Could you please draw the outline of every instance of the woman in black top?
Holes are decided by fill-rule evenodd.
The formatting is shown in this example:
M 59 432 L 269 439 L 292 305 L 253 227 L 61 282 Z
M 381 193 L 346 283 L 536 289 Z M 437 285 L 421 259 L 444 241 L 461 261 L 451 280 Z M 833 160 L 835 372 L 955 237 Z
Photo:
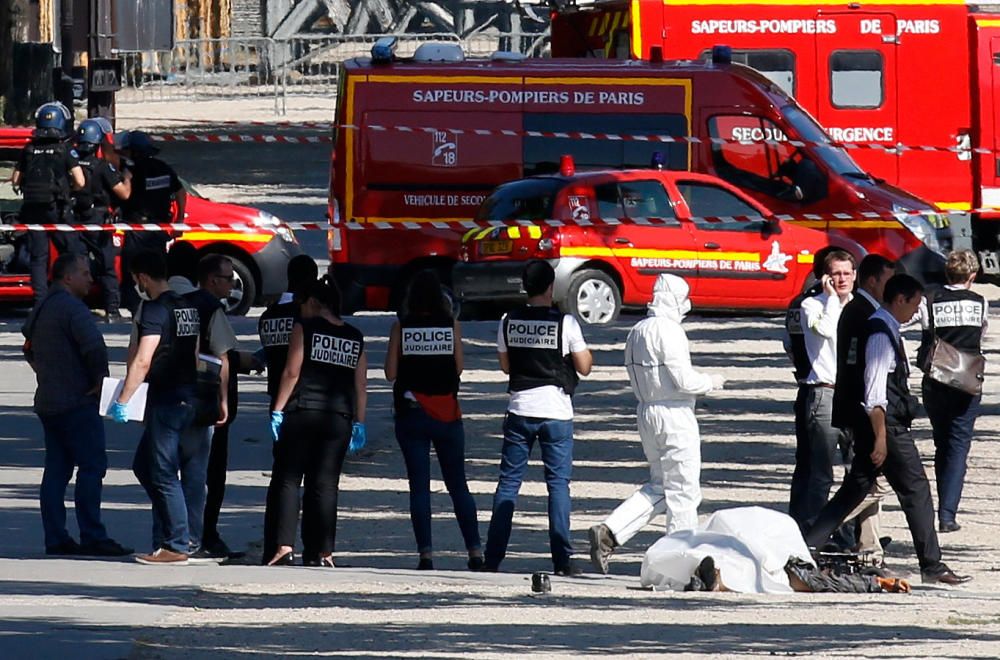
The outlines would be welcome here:
M 305 492 L 302 499 L 303 521 L 302 529 L 303 561 L 306 565 L 334 566 L 332 555 L 335 544 L 339 479 L 352 433 L 352 423 L 363 424 L 365 419 L 367 361 L 362 333 L 339 318 L 340 295 L 335 286 L 320 280 L 311 288 L 301 308 L 301 319 L 293 327 L 286 364 L 274 405 L 272 424 L 279 428 L 271 484 L 274 494 L 278 549 L 269 565 L 291 565 L 294 561 L 293 549 L 298 518 L 300 484 L 305 480 Z
M 437 277 L 431 270 L 418 273 L 411 283 L 398 320 L 391 329 L 385 366 L 386 379 L 394 382 L 395 433 L 406 463 L 410 489 L 410 510 L 419 556 L 418 569 L 433 569 L 431 534 L 430 449 L 432 443 L 438 458 L 443 479 L 450 495 L 469 556 L 468 566 L 472 571 L 481 568 L 483 562 L 475 502 L 467 487 L 464 463 L 464 431 L 457 395 L 463 364 L 460 328 L 454 319 Z

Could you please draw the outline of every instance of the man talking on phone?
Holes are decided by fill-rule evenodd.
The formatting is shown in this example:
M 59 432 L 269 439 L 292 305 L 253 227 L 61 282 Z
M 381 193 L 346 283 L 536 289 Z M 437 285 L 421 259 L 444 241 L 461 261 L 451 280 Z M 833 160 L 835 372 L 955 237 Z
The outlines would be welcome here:
M 798 435 L 790 497 L 789 514 L 799 525 L 803 533 L 810 528 L 828 499 L 834 479 L 834 464 L 845 462 L 840 448 L 844 445 L 842 431 L 832 425 L 833 396 L 837 373 L 837 329 L 843 307 L 851 300 L 855 277 L 855 259 L 849 252 L 835 248 L 824 255 L 821 280 L 822 292 L 801 302 L 802 329 L 809 366 L 808 374 L 798 380 L 800 390 L 795 409 L 796 428 L 802 430 Z M 853 538 L 838 539 L 844 546 L 853 546 Z

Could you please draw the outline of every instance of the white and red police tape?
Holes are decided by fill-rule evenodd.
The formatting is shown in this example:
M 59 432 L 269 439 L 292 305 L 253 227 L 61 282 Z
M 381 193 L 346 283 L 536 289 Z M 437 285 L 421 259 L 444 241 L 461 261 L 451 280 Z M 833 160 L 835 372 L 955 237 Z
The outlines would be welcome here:
M 617 226 L 633 224 L 655 226 L 671 225 L 677 222 L 676 218 L 638 217 L 617 219 L 573 219 L 449 220 L 431 220 L 329 223 L 325 222 L 284 222 L 281 227 L 297 231 L 325 231 L 338 228 L 350 230 L 465 230 L 479 228 L 516 226 Z M 97 224 L 38 224 L 13 222 L 9 224 L 0 224 L 0 232 L 42 231 L 51 232 L 103 231 L 140 232 L 144 231 L 274 233 L 279 227 L 244 223 L 222 224 L 200 223 L 139 224 L 131 223 Z M 970 213 L 998 213 L 997 209 L 983 208 L 966 211 L 924 211 L 918 210 L 890 213 L 867 212 L 855 213 L 818 213 L 722 216 L 701 216 L 688 218 L 694 222 L 745 222 L 767 220 L 771 218 L 786 222 L 803 223 L 833 223 L 882 220 L 901 221 L 909 217 L 932 217 L 963 216 Z
M 456 136 L 469 135 L 492 137 L 518 137 L 562 139 L 646 142 L 670 144 L 703 144 L 724 145 L 733 144 L 747 146 L 761 144 L 773 146 L 786 145 L 797 148 L 809 146 L 840 147 L 849 150 L 870 150 L 896 154 L 909 151 L 922 152 L 943 152 L 959 154 L 989 154 L 999 150 L 980 147 L 914 145 L 865 142 L 810 141 L 789 139 L 769 139 L 751 140 L 715 137 L 679 136 L 664 134 L 629 134 L 571 131 L 547 131 L 508 129 L 462 128 L 396 125 L 382 125 L 328 124 L 326 127 L 357 131 L 368 130 L 379 132 L 423 133 L 433 134 L 448 133 Z M 154 139 L 166 142 L 249 143 L 276 143 L 307 144 L 332 143 L 332 135 L 288 135 L 280 133 L 175 131 L 149 133 Z M 265 122 L 234 124 L 246 127 L 266 126 Z

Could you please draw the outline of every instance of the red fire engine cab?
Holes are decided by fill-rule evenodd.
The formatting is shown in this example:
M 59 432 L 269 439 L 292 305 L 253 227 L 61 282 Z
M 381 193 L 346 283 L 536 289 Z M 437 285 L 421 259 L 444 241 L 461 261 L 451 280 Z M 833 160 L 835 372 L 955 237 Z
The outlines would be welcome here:
M 796 99 L 839 143 L 869 143 L 891 149 L 851 151 L 851 155 L 864 170 L 903 188 L 945 210 L 990 209 L 971 217 L 971 244 L 981 255 L 986 275 L 999 275 L 997 229 L 1000 225 L 1000 113 L 1000 8 L 966 4 L 963 0 L 845 2 L 841 0 L 764 0 L 750 4 L 740 0 L 584 0 L 559 3 L 552 16 L 552 54 L 556 57 L 592 57 L 616 59 L 684 58 L 707 59 L 716 43 L 732 46 L 734 60 L 752 66 Z M 955 222 L 956 247 L 968 247 L 970 229 L 966 222 Z M 892 149 L 897 145 L 944 147 L 951 150 Z
M 346 309 L 391 309 L 415 269 L 433 268 L 448 282 L 459 255 L 461 231 L 424 226 L 409 231 L 366 229 L 394 223 L 473 219 L 480 204 L 497 185 L 523 177 L 556 172 L 562 154 L 572 155 L 578 170 L 647 168 L 658 155 L 664 168 L 722 176 L 777 214 L 819 214 L 798 223 L 854 240 L 869 251 L 902 260 L 906 269 L 920 275 L 941 271 L 943 261 L 935 232 L 924 216 L 910 215 L 897 222 L 892 212 L 934 210 L 923 201 L 862 171 L 842 148 L 831 145 L 824 131 L 785 91 L 754 70 L 719 57 L 715 62 L 596 61 L 579 59 L 524 59 L 501 53 L 489 59 L 465 59 L 459 49 L 435 43 L 420 47 L 411 59 L 400 59 L 376 46 L 373 57 L 347 60 L 340 73 L 329 205 L 331 272 L 343 289 Z M 762 153 L 755 143 L 717 144 L 703 138 L 720 135 L 746 135 L 745 140 L 787 136 L 810 143 L 800 149 L 772 141 Z M 877 218 L 859 221 L 833 213 L 877 213 Z M 675 142 L 649 140 L 650 135 L 677 138 Z

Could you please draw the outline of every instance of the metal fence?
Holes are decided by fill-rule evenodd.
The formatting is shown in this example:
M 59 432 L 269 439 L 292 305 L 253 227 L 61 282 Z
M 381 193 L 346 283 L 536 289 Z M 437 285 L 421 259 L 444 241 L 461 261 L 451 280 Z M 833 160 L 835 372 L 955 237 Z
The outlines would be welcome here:
M 530 56 L 540 56 L 548 53 L 549 33 L 505 33 L 482 31 L 463 38 L 451 33 L 335 35 L 302 35 L 284 39 L 257 37 L 179 40 L 171 51 L 121 53 L 125 63 L 124 88 L 118 95 L 118 103 L 138 103 L 157 100 L 193 100 L 255 97 L 273 99 L 275 114 L 284 114 L 286 97 L 304 95 L 335 96 L 337 87 L 338 64 L 346 59 L 368 55 L 373 44 L 383 36 L 397 37 L 397 55 L 408 58 L 422 43 L 443 41 L 460 44 L 467 56 L 486 56 L 498 50 L 518 52 Z

